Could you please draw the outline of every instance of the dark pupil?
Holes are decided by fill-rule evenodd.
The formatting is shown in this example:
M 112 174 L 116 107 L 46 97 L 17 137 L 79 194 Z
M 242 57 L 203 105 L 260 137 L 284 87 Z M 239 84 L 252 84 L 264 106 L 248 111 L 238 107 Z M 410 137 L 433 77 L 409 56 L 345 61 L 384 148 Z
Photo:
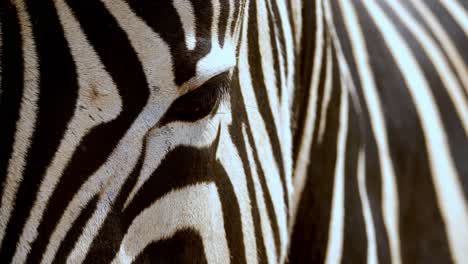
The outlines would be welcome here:
M 228 78 L 228 73 L 222 73 L 212 78 L 196 89 L 180 97 L 172 103 L 161 122 L 162 125 L 175 121 L 193 122 L 201 119 L 212 113 L 214 109 L 218 106 L 221 95 Z

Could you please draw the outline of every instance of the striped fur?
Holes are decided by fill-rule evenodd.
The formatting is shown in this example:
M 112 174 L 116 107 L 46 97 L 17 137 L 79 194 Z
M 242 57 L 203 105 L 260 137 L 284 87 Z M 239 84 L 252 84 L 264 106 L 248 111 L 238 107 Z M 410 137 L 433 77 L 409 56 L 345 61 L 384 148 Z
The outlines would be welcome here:
M 0 138 L 0 259 L 2 263 L 181 263 L 323 263 L 372 263 L 459 262 L 468 259 L 468 212 L 467 206 L 468 180 L 467 101 L 468 77 L 466 64 L 467 6 L 461 1 L 429 1 L 211 0 L 99 0 L 6 0 L 0 2 L 0 115 L 2 122 Z

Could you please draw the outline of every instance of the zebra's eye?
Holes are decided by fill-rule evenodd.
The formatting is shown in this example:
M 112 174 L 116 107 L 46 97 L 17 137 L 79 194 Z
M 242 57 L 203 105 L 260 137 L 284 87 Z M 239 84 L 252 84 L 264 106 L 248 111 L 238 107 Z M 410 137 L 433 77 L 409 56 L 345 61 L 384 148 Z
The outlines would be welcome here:
M 194 90 L 183 95 L 174 101 L 161 121 L 161 125 L 163 125 L 175 121 L 194 122 L 207 116 L 215 110 L 219 104 L 223 96 L 227 89 L 228 74 L 225 72 L 214 77 L 205 82 L 203 85 Z

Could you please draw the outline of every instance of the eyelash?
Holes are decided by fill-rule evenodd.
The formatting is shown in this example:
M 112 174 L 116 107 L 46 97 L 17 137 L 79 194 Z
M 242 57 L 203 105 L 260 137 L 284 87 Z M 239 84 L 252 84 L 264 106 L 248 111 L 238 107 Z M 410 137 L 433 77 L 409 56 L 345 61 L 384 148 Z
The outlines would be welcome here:
M 213 77 L 207 81 L 201 86 L 196 89 L 185 94 L 176 99 L 171 105 L 165 114 L 161 121 L 161 125 L 176 121 L 194 122 L 203 118 L 214 112 L 225 98 L 228 93 L 229 80 L 227 71 Z

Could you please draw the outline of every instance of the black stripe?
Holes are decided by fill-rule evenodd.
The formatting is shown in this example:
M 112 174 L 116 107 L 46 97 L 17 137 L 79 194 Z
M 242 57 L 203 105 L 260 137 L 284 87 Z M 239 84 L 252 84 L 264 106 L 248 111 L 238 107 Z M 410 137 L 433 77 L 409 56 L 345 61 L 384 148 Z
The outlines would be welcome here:
M 218 40 L 220 44 L 221 47 L 223 47 L 226 35 L 226 32 L 229 15 L 230 9 L 230 1 L 228 0 L 220 0 L 220 7 L 221 7 L 218 25 Z M 235 21 L 235 18 L 232 19 Z
M 2 123 L 0 131 L 0 184 L 0 198 L 3 196 L 3 189 L 5 186 L 5 180 L 7 176 L 8 162 L 12 153 L 14 140 L 14 136 L 16 129 L 16 123 L 19 117 L 21 100 L 24 87 L 23 78 L 24 67 L 23 64 L 23 58 L 21 32 L 16 9 L 9 1 L 0 1 L 0 33 L 1 37 L 0 44 L 0 119 Z M 2 206 L 0 199 L 0 207 Z
M 31 17 L 33 34 L 36 42 L 38 59 L 40 71 L 40 90 L 38 106 L 37 120 L 32 139 L 32 143 L 27 155 L 27 163 L 24 170 L 24 176 L 19 188 L 13 212 L 6 229 L 6 234 L 2 246 L 0 257 L 4 263 L 9 263 L 13 255 L 16 243 L 29 216 L 32 206 L 37 194 L 39 185 L 44 175 L 45 170 L 56 152 L 70 118 L 74 112 L 78 86 L 76 79 L 75 66 L 67 45 L 60 23 L 56 15 L 52 1 L 27 1 L 27 8 Z
M 363 214 L 363 210 L 358 187 L 357 163 L 359 151 L 361 147 L 357 114 L 352 107 L 352 105 L 350 105 L 347 110 L 348 122 L 348 133 L 346 141 L 346 151 L 340 154 L 344 156 L 345 167 L 344 170 L 344 181 L 345 191 L 344 200 L 345 204 L 344 227 L 344 234 L 342 260 L 345 263 L 350 260 L 354 263 L 366 263 L 367 259 L 367 249 L 368 245 Z M 334 72 L 334 76 L 338 76 L 339 72 Z
M 323 61 L 318 65 L 313 65 L 314 56 L 316 51 L 315 43 L 316 31 L 316 19 L 323 19 L 315 17 L 313 13 L 315 11 L 315 1 L 306 1 L 303 3 L 304 7 L 302 11 L 303 22 L 301 44 L 301 49 L 296 57 L 294 74 L 295 84 L 292 108 L 292 120 L 293 142 L 292 146 L 293 168 L 295 168 L 297 163 L 298 155 L 305 127 L 305 123 L 311 90 L 311 86 L 313 67 L 321 67 L 324 65 Z
M 37 262 L 41 255 L 51 234 L 67 205 L 85 181 L 105 162 L 112 151 L 145 105 L 149 96 L 148 85 L 141 64 L 126 35 L 112 15 L 108 12 L 100 1 L 82 0 L 69 0 L 67 2 L 76 17 L 80 22 L 81 26 L 89 41 L 96 51 L 105 67 L 115 82 L 122 100 L 122 111 L 117 118 L 107 123 L 99 125 L 89 132 L 82 140 L 73 155 L 50 199 L 49 205 L 45 211 L 43 220 L 38 229 L 39 235 L 32 245 L 31 251 L 28 258 L 29 262 Z M 52 41 L 48 40 L 39 41 L 43 44 L 50 45 Z M 43 3 L 38 4 L 37 1 L 31 1 L 42 7 Z M 41 13 L 50 16 L 50 11 Z M 64 100 L 65 95 L 58 98 Z M 69 79 L 75 81 L 75 77 Z M 56 88 L 63 88 L 63 85 Z

